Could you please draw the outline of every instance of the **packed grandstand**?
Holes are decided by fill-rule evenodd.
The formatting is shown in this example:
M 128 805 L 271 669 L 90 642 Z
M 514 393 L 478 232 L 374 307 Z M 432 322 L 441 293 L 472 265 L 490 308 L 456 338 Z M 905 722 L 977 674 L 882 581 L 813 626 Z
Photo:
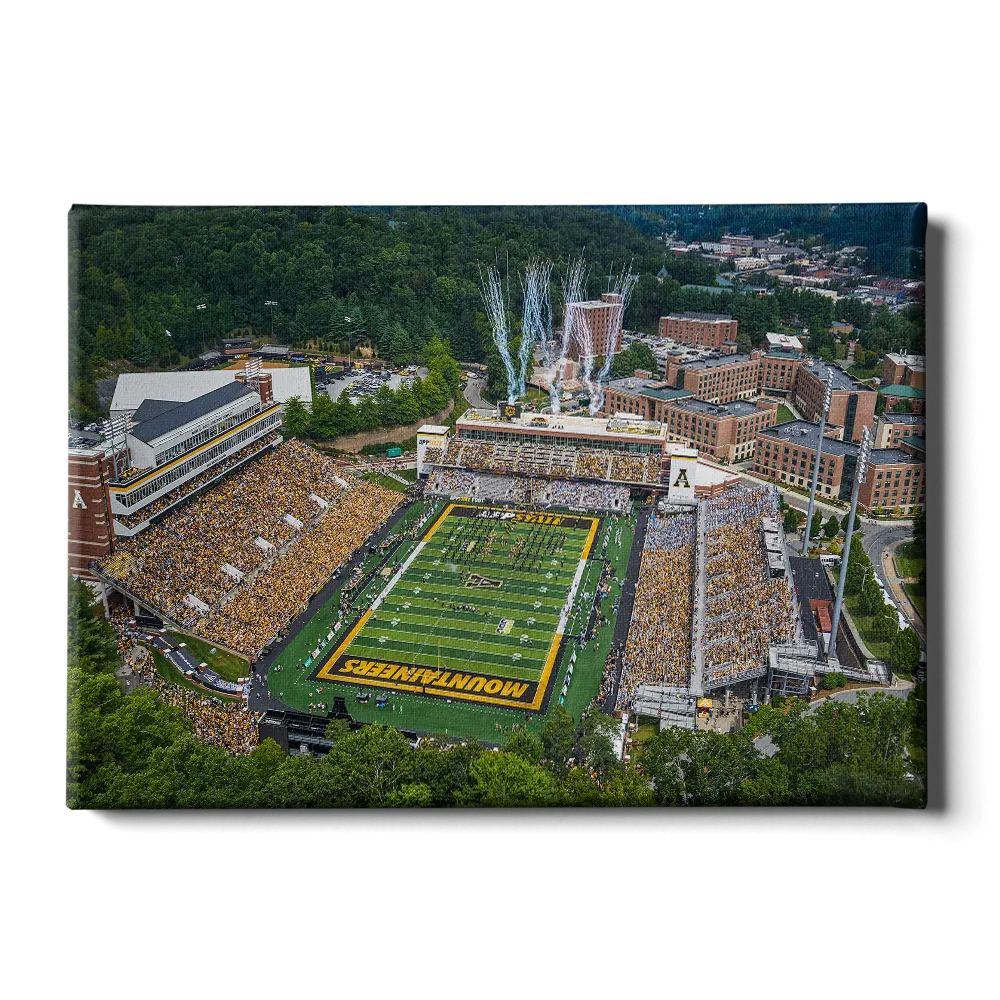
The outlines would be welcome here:
M 365 480 L 353 479 L 350 486 L 339 476 L 333 460 L 292 439 L 237 472 L 185 506 L 170 513 L 137 538 L 120 540 L 114 553 L 97 567 L 98 572 L 183 628 L 255 659 L 307 604 L 309 599 L 398 508 L 404 497 Z

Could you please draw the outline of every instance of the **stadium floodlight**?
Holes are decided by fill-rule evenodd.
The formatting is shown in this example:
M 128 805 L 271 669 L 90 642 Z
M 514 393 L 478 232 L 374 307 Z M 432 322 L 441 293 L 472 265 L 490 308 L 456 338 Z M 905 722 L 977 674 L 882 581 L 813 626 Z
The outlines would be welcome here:
M 802 552 L 804 558 L 808 556 L 811 534 L 811 530 L 820 466 L 822 458 L 822 442 L 824 438 L 826 419 L 832 399 L 833 383 L 833 372 L 828 371 L 819 427 L 819 437 L 816 452 L 814 459 L 814 464 Z
M 839 624 L 846 578 L 850 556 L 850 552 L 860 485 L 867 479 L 867 466 L 872 452 L 872 439 L 868 428 L 864 426 L 858 457 L 851 503 L 838 583 L 827 656 L 836 655 L 836 640 Z
M 272 341 L 274 334 L 274 307 L 278 307 L 278 302 L 275 300 L 264 300 L 264 306 L 270 310 L 271 320 L 271 325 L 270 334 Z
M 204 322 L 204 318 L 202 315 L 201 320 L 201 326 L 203 353 L 206 353 L 205 331 Z M 194 310 L 198 311 L 207 309 L 207 303 L 197 304 Z

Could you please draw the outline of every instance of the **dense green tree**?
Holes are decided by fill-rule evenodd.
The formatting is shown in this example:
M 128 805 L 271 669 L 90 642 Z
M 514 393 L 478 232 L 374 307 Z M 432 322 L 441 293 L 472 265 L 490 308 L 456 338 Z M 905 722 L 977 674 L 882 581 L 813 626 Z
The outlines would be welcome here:
M 919 639 L 914 631 L 910 627 L 899 630 L 892 642 L 889 654 L 889 664 L 892 669 L 904 674 L 913 674 L 919 665 L 921 653 Z
M 483 754 L 474 762 L 469 771 L 469 783 L 457 796 L 458 803 L 465 805 L 500 807 L 523 806 L 541 806 L 557 804 L 560 798 L 559 787 L 551 775 L 541 768 L 529 763 L 520 756 L 504 752 Z
M 576 737 L 576 728 L 572 715 L 561 705 L 556 705 L 549 713 L 540 735 L 544 748 L 546 758 L 561 767 L 572 755 Z
M 823 532 L 827 539 L 834 539 L 840 530 L 840 525 L 838 520 L 835 515 L 831 515 L 825 523 L 823 527 Z
M 527 732 L 516 732 L 509 736 L 503 745 L 503 752 L 513 754 L 520 757 L 531 764 L 539 764 L 545 751 L 544 745 L 539 737 Z
M 283 429 L 288 435 L 300 436 L 306 433 L 309 423 L 309 413 L 300 397 L 296 395 L 289 398 L 286 402 L 282 418 Z

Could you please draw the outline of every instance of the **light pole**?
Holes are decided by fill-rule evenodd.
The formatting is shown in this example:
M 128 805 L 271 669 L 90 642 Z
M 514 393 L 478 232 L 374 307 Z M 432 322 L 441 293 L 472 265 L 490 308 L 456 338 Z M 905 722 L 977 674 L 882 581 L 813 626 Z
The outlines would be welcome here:
M 828 372 L 819 428 L 819 438 L 815 456 L 802 553 L 803 558 L 807 558 L 810 544 L 811 528 L 821 460 L 822 460 L 822 442 L 824 438 L 826 419 L 832 397 L 832 387 L 833 377 L 832 372 Z
M 270 310 L 271 322 L 270 337 L 273 342 L 274 336 L 274 307 L 278 307 L 278 302 L 274 300 L 265 300 L 264 306 Z
M 205 339 L 204 318 L 202 314 L 201 321 L 201 328 L 203 347 L 203 354 L 207 351 Z M 202 311 L 206 309 L 208 304 L 202 303 L 195 307 L 196 311 Z
M 871 451 L 871 438 L 869 430 L 866 426 L 863 431 L 852 494 L 852 498 L 844 547 L 844 555 L 841 564 L 832 623 L 830 641 L 827 653 L 828 659 L 831 652 L 836 656 L 836 639 L 841 612 L 844 590 L 850 555 L 851 544 L 860 485 L 866 480 L 867 466 Z

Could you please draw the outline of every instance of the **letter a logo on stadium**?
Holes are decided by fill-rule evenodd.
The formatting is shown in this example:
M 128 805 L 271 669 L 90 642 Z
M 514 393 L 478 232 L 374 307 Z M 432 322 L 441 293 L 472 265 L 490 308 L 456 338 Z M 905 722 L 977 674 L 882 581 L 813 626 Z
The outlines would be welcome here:
M 690 488 L 690 485 L 686 468 L 681 468 L 672 485 L 676 487 Z
M 88 509 L 82 497 L 80 490 L 75 490 L 74 500 L 72 505 L 74 509 L 77 508 Z

